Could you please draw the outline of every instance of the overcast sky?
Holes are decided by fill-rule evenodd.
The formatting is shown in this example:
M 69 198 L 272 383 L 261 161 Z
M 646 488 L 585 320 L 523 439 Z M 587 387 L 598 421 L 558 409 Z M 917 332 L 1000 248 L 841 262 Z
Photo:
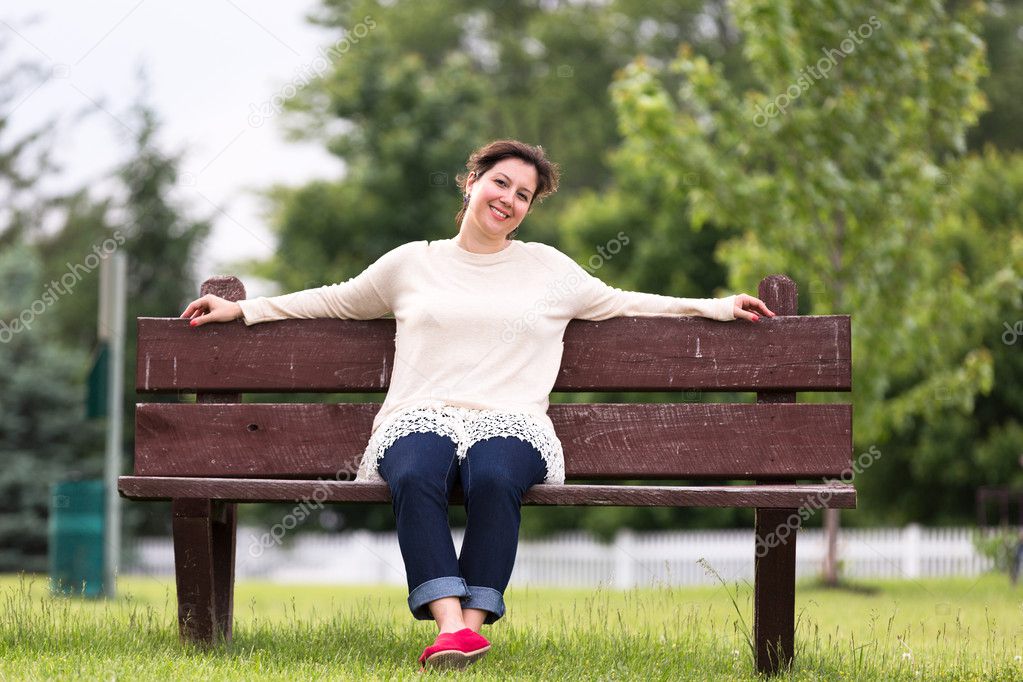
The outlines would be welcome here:
M 337 177 L 344 168 L 319 145 L 285 142 L 279 118 L 267 115 L 269 103 L 302 74 L 308 74 L 321 49 L 340 37 L 306 22 L 304 16 L 319 4 L 314 0 L 275 1 L 269 0 L 108 0 L 98 4 L 64 0 L 34 0 L 30 9 L 0 10 L 0 31 L 8 48 L 4 57 L 26 58 L 49 70 L 51 76 L 39 89 L 22 91 L 14 102 L 12 133 L 17 134 L 56 116 L 55 157 L 64 169 L 58 179 L 63 189 L 92 185 L 100 195 L 106 186 L 100 182 L 131 151 L 129 110 L 140 91 L 139 70 L 148 74 L 148 100 L 161 118 L 160 146 L 165 150 L 186 152 L 175 197 L 189 205 L 193 217 L 213 215 L 215 228 L 197 267 L 200 277 L 226 273 L 227 262 L 240 258 L 271 256 L 275 244 L 254 191 L 278 182 L 297 184 L 309 179 Z M 249 297 L 278 293 L 270 285 L 247 278 Z M 99 110 L 74 124 L 75 114 L 98 104 Z

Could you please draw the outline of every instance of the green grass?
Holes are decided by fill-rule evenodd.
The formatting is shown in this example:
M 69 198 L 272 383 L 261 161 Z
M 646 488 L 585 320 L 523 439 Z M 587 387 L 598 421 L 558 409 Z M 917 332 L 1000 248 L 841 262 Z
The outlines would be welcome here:
M 50 597 L 46 576 L 0 576 L 0 679 L 196 679 L 200 680 L 418 678 L 416 657 L 434 636 L 433 623 L 413 620 L 406 609 L 404 589 L 321 586 L 281 586 L 250 582 L 236 585 L 234 643 L 209 651 L 178 643 L 174 582 L 142 578 L 122 579 L 115 600 Z M 484 629 L 494 648 L 462 678 L 728 680 L 757 679 L 747 638 L 751 622 L 751 587 L 732 584 L 708 588 L 667 588 L 621 592 L 605 590 L 510 589 L 507 594 L 508 612 L 502 622 Z M 1013 589 L 1004 576 L 991 575 L 978 579 L 865 582 L 859 590 L 825 590 L 806 583 L 797 588 L 796 664 L 778 679 L 816 680 L 879 679 L 1023 680 L 1023 587 Z

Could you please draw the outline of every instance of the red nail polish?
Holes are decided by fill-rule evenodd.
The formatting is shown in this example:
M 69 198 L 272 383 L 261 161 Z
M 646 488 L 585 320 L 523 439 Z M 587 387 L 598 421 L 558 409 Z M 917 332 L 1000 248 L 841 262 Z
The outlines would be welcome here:
M 194 326 L 193 327 L 197 325 L 197 320 L 194 320 L 194 319 L 190 321 L 190 326 Z
M 759 320 L 759 316 L 758 316 L 754 314 L 752 317 L 752 321 L 755 322 L 756 322 Z

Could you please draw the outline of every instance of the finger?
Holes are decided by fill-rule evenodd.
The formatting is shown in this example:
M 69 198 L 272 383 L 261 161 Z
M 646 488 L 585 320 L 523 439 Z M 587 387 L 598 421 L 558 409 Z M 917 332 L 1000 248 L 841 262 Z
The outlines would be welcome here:
M 759 311 L 768 316 L 775 316 L 775 313 L 769 309 L 763 301 L 755 297 L 749 296 L 747 302 L 751 308 Z
M 197 299 L 188 305 L 188 306 L 182 314 L 181 317 L 194 317 L 195 313 L 202 314 L 205 310 L 205 302 L 201 299 Z
M 757 315 L 744 310 L 740 310 L 735 313 L 735 317 L 738 319 L 743 319 L 751 322 L 755 322 L 759 319 Z

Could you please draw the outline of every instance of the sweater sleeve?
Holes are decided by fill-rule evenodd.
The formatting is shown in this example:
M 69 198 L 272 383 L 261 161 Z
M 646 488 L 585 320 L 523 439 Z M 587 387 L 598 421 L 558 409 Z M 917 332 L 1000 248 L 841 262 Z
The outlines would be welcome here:
M 400 273 L 408 261 L 414 242 L 397 247 L 386 253 L 360 274 L 344 282 L 271 297 L 260 297 L 238 301 L 246 325 L 292 318 L 302 319 L 325 318 L 356 319 L 376 319 L 393 311 L 393 304 Z
M 683 298 L 640 292 L 626 291 L 610 286 L 587 272 L 572 260 L 574 273 L 573 278 L 578 278 L 577 305 L 574 317 L 583 320 L 598 321 L 621 316 L 698 316 L 721 321 L 731 321 L 735 319 L 734 310 L 735 295 L 719 298 Z

